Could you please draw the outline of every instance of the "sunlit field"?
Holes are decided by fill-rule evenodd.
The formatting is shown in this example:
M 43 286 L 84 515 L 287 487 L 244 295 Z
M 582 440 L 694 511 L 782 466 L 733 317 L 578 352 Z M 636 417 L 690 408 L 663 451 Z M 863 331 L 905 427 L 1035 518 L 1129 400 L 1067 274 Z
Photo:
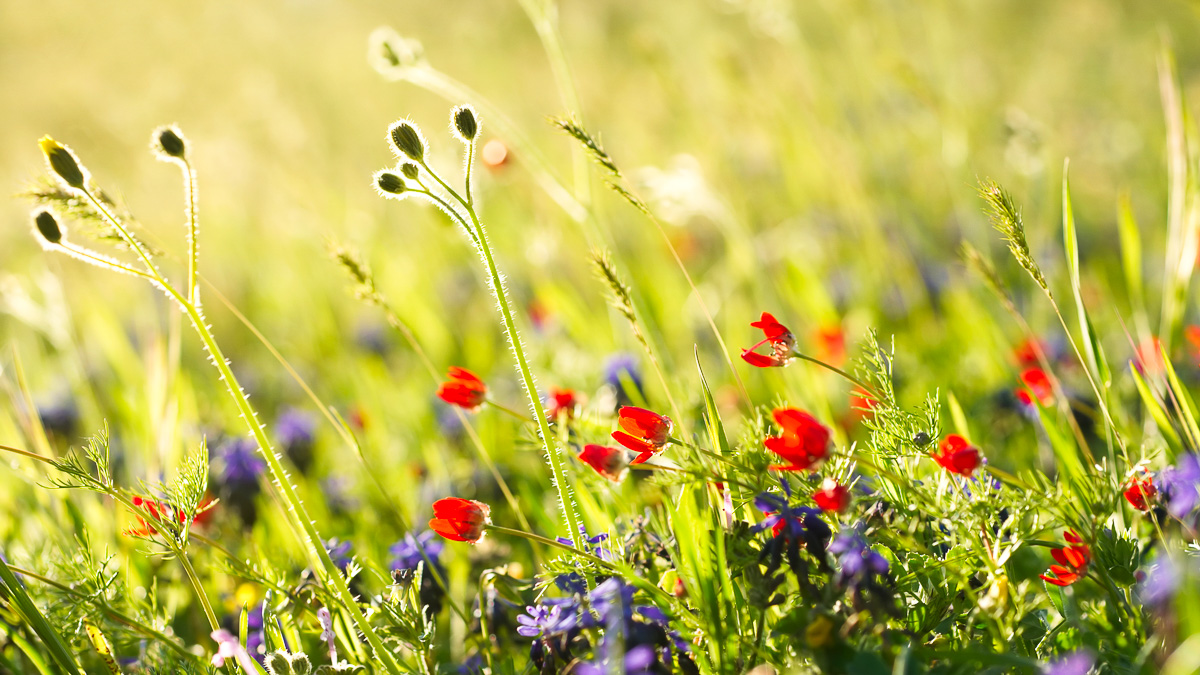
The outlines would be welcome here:
M 115 3 L 0 1 L 0 675 L 111 673 L 638 675 L 1049 673 L 1053 675 L 1200 673 L 1200 315 L 1192 279 L 1200 254 L 1200 3 L 776 0 Z

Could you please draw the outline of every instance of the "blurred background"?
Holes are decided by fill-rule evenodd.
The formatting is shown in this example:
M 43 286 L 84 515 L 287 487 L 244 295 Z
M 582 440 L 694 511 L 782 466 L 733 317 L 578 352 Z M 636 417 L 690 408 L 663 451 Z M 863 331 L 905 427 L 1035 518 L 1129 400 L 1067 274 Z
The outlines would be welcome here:
M 452 479 L 471 475 L 469 452 L 450 453 L 430 379 L 377 312 L 355 301 L 327 249 L 331 241 L 360 247 L 386 294 L 440 368 L 460 364 L 483 374 L 501 398 L 520 406 L 519 392 L 481 275 L 461 236 L 440 213 L 417 203 L 382 200 L 371 187 L 371 173 L 395 162 L 384 136 L 389 122 L 407 115 L 424 128 L 436 166 L 457 179 L 461 147 L 446 131 L 450 101 L 425 87 L 380 76 L 368 55 L 368 36 L 382 25 L 419 44 L 430 69 L 471 89 L 501 112 L 529 144 L 523 149 L 484 117 L 484 138 L 507 146 L 505 162 L 478 168 L 475 186 L 542 382 L 577 388 L 597 403 L 625 353 L 645 380 L 649 405 L 664 401 L 624 320 L 609 309 L 589 258 L 594 247 L 609 248 L 661 343 L 671 384 L 695 397 L 694 343 L 728 410 L 737 406 L 736 380 L 717 351 L 702 310 L 656 230 L 592 174 L 577 174 L 573 143 L 546 120 L 569 112 L 535 28 L 517 0 L 342 2 L 315 0 L 184 3 L 2 2 L 0 9 L 0 366 L 12 405 L 0 418 L 0 441 L 23 446 L 31 429 L 17 365 L 37 408 L 67 417 L 61 439 L 76 443 L 108 419 L 134 476 L 152 475 L 203 434 L 242 433 L 198 346 L 158 294 L 144 285 L 42 252 L 29 230 L 30 202 L 18 196 L 45 170 L 36 140 L 45 133 L 73 147 L 102 187 L 128 208 L 178 278 L 184 243 L 183 197 L 176 168 L 154 161 L 147 148 L 152 127 L 176 122 L 191 139 L 200 188 L 202 273 L 251 319 L 329 404 L 356 420 L 367 450 L 399 485 L 416 475 L 428 481 L 397 498 L 414 515 Z M 1196 2 L 933 0 L 704 0 L 659 2 L 566 0 L 558 9 L 559 30 L 583 119 L 658 213 L 724 336 L 755 405 L 783 396 L 830 419 L 850 414 L 844 383 L 815 371 L 753 372 L 735 354 L 758 339 L 747 324 L 767 309 L 795 330 L 804 350 L 838 362 L 872 325 L 897 336 L 899 380 L 914 393 L 942 386 L 969 406 L 1017 386 L 1010 350 L 1021 338 L 999 304 L 958 260 L 963 239 L 991 253 L 1037 331 L 1052 325 L 1052 316 L 991 230 L 976 193 L 978 178 L 992 177 L 1010 189 L 1024 209 L 1033 249 L 1055 285 L 1062 283 L 1060 196 L 1063 159 L 1069 158 L 1088 291 L 1102 300 L 1096 319 L 1118 362 L 1131 351 L 1116 312 L 1128 311 L 1117 246 L 1117 203 L 1127 193 L 1142 232 L 1148 294 L 1155 298 L 1166 231 L 1166 134 L 1158 74 L 1165 44 L 1173 48 L 1185 97 L 1200 98 L 1200 6 Z M 255 338 L 210 294 L 207 313 L 240 375 L 269 419 L 311 402 Z M 595 214 L 580 224 L 530 174 L 536 155 L 558 183 Z M 320 471 L 353 474 L 331 429 L 318 432 Z M 509 447 L 517 431 L 492 416 L 478 421 L 489 447 Z M 546 472 L 534 451 L 510 459 L 535 491 Z M 1015 431 L 980 420 L 981 442 L 1000 445 Z M 18 508 L 16 493 L 2 492 L 0 513 Z M 169 375 L 172 357 L 185 364 L 179 380 Z

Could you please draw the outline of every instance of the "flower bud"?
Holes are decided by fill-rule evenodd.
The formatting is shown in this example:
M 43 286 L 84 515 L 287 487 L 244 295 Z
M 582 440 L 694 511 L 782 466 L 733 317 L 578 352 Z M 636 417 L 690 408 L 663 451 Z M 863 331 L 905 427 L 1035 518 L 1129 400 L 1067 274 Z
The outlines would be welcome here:
M 34 221 L 36 230 L 45 241 L 50 244 L 57 244 L 61 243 L 63 237 L 63 233 L 54 214 L 50 211 L 45 209 L 41 209 L 34 214 Z
M 417 164 L 410 162 L 406 162 L 401 165 L 401 172 L 406 179 L 415 180 L 419 177 L 419 168 Z
M 416 162 L 422 161 L 425 153 L 425 142 L 416 126 L 407 120 L 401 120 L 392 124 L 389 129 L 389 137 L 396 149 L 403 155 Z
M 45 136 L 39 140 L 39 145 L 45 156 L 52 172 L 57 175 L 62 182 L 69 187 L 83 190 L 86 179 L 86 172 L 80 165 L 77 159 L 70 149 L 48 136 Z
M 478 119 L 474 109 L 469 105 L 466 104 L 455 107 L 451 113 L 452 125 L 457 136 L 465 143 L 469 144 L 473 143 L 477 136 L 479 129 Z
M 157 127 L 152 133 L 151 146 L 152 151 L 157 158 L 163 161 L 186 160 L 189 149 L 189 144 L 179 129 L 173 125 Z
M 380 192 L 385 195 L 400 195 L 406 191 L 406 187 L 403 179 L 398 175 L 389 171 L 381 171 L 375 175 L 375 185 Z

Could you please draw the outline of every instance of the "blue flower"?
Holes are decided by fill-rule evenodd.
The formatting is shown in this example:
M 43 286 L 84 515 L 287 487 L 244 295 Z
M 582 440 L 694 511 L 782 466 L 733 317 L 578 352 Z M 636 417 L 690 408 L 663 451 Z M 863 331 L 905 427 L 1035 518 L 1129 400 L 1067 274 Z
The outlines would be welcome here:
M 1095 657 L 1090 651 L 1080 650 L 1069 654 L 1048 664 L 1042 672 L 1046 675 L 1088 675 L 1095 662 Z
M 312 464 L 315 441 L 315 423 L 312 417 L 303 411 L 293 408 L 285 411 L 276 422 L 276 437 L 281 448 L 302 474 L 307 473 Z
M 625 652 L 623 659 L 622 667 L 614 669 L 626 675 L 653 675 L 655 672 L 653 668 L 657 658 L 655 651 L 650 645 L 641 645 L 632 648 Z M 611 671 L 603 664 L 607 659 L 600 660 L 580 664 L 572 671 L 578 675 L 605 675 Z
M 627 380 L 637 392 L 644 397 L 644 390 L 637 359 L 629 353 L 619 353 L 608 358 L 604 365 L 604 382 L 615 390 L 618 406 L 629 405 L 633 403 L 624 386 Z
M 874 576 L 887 573 L 889 565 L 885 558 L 868 547 L 866 541 L 856 532 L 852 531 L 839 535 L 830 545 L 828 551 L 838 556 L 840 570 L 837 576 L 838 583 L 852 587 L 870 583 Z
M 517 621 L 520 625 L 517 629 L 518 634 L 527 637 L 550 637 L 567 633 L 579 625 L 578 606 L 572 599 L 552 599 L 544 601 L 541 605 L 526 607 L 526 613 L 517 617 Z
M 440 564 L 439 557 L 444 548 L 444 543 L 431 531 L 427 530 L 414 537 L 411 533 L 406 534 L 405 538 L 392 545 L 389 549 L 389 554 L 394 557 L 391 566 L 391 570 L 415 570 L 420 563 L 425 562 L 426 557 L 435 565 Z
M 1200 502 L 1200 458 L 1195 454 L 1190 453 L 1180 456 L 1176 466 L 1170 467 L 1162 471 L 1160 479 L 1169 514 L 1177 518 L 1182 519 L 1193 511 Z
M 324 542 L 325 548 L 336 567 L 344 572 L 353 560 L 352 543 L 348 541 L 340 541 L 336 538 L 332 538 Z
M 218 448 L 217 457 L 220 466 L 219 481 L 225 485 L 238 490 L 247 490 L 258 493 L 259 477 L 265 472 L 266 466 L 265 461 L 259 456 L 257 442 L 247 438 L 239 438 L 228 441 Z

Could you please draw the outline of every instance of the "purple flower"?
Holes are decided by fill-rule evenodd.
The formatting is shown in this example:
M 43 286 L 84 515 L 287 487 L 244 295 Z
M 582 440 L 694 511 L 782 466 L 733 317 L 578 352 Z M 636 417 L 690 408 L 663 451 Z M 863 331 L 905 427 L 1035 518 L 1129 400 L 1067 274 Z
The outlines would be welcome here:
M 517 629 L 518 634 L 527 637 L 549 637 L 566 633 L 578 626 L 577 606 L 573 601 L 549 600 L 539 605 L 526 607 L 526 613 L 517 617 L 517 621 L 520 625 Z
M 612 560 L 613 558 L 611 551 L 602 545 L 609 537 L 609 533 L 601 533 L 595 536 L 588 538 L 586 528 L 581 524 L 579 530 L 585 542 L 584 549 L 602 560 Z M 568 546 L 572 546 L 574 542 L 570 539 L 565 537 L 557 537 L 556 540 Z
M 324 542 L 325 548 L 336 567 L 344 572 L 352 561 L 353 557 L 352 551 L 353 547 L 352 543 L 348 541 L 341 541 L 336 538 L 332 538 Z
M 839 535 L 830 545 L 828 551 L 838 557 L 840 570 L 837 576 L 839 583 L 851 587 L 870 582 L 875 575 L 885 574 L 889 568 L 887 560 L 869 548 L 865 540 L 856 532 L 851 531 Z
M 608 358 L 604 365 L 604 382 L 616 391 L 617 401 L 618 406 L 629 405 L 633 402 L 626 391 L 625 384 L 626 380 L 640 395 L 644 390 L 637 359 L 629 353 L 619 353 Z
M 1200 500 L 1200 459 L 1196 454 L 1188 453 L 1179 457 L 1176 466 L 1169 467 L 1162 471 L 1160 481 L 1169 513 L 1176 518 L 1182 519 L 1193 511 Z
M 1047 664 L 1043 671 L 1045 675 L 1086 675 L 1092 668 L 1095 662 L 1095 657 L 1089 650 L 1079 650 Z
M 312 417 L 299 409 L 290 408 L 282 413 L 276 423 L 276 436 L 281 448 L 302 474 L 306 474 L 312 464 L 315 441 L 315 423 Z
M 391 570 L 415 570 L 420 563 L 425 562 L 426 556 L 433 565 L 439 565 L 439 557 L 444 548 L 444 543 L 431 531 L 427 530 L 414 537 L 411 533 L 406 534 L 405 538 L 392 545 L 389 549 L 389 553 L 393 558 L 391 565 Z
M 624 655 L 622 667 L 612 670 L 630 675 L 653 675 L 656 658 L 655 650 L 651 646 L 641 645 L 628 650 Z M 604 675 L 612 671 L 604 666 L 603 659 L 598 661 L 579 664 L 573 672 L 579 675 Z
M 220 467 L 219 478 L 220 482 L 234 489 L 251 491 L 257 493 L 259 485 L 258 480 L 266 468 L 265 461 L 259 456 L 256 442 L 247 438 L 239 438 L 228 441 L 218 448 L 217 457 Z

